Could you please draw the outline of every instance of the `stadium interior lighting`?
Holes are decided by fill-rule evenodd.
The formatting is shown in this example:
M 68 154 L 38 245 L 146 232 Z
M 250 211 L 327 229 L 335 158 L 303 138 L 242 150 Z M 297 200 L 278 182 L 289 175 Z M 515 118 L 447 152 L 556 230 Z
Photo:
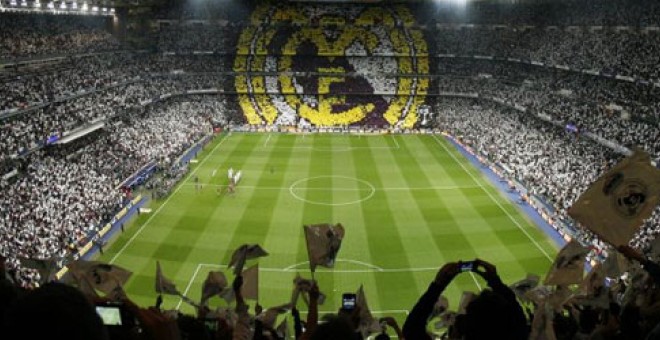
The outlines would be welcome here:
M 66 9 L 66 5 L 65 2 L 61 2 L 59 8 L 63 10 Z
M 88 11 L 89 9 L 88 5 L 86 4 L 88 3 L 83 3 L 82 7 L 82 11 Z
M 77 2 L 74 1 L 72 4 L 72 9 L 77 10 L 78 8 Z
M 464 7 L 468 2 L 468 0 L 436 0 L 436 3 L 439 4 L 450 5 Z
M 55 7 L 54 3 L 52 1 L 48 3 L 47 6 L 49 9 L 54 9 Z
M 97 6 L 92 6 L 91 10 L 94 12 L 98 12 L 99 11 L 99 7 Z
M 17 6 L 16 0 L 11 0 L 10 2 L 10 6 Z
M 21 2 L 21 6 L 23 7 L 27 7 L 28 5 L 27 1 L 26 0 L 22 0 Z

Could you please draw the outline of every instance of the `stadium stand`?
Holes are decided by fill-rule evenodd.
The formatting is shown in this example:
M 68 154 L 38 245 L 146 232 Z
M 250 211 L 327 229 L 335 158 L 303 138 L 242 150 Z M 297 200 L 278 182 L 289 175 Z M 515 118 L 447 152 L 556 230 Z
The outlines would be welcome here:
M 0 12 L 0 63 L 11 64 L 0 72 L 0 171 L 0 253 L 3 257 L 3 310 L 14 310 L 24 303 L 9 304 L 20 291 L 27 300 L 42 279 L 36 270 L 21 267 L 20 258 L 58 259 L 59 268 L 131 199 L 130 192 L 118 189 L 123 181 L 146 164 L 155 162 L 162 174 L 146 184 L 150 188 L 172 188 L 186 170 L 174 162 L 188 147 L 212 133 L 213 128 L 235 125 L 325 127 L 370 126 L 443 130 L 491 162 L 511 170 L 506 177 L 522 184 L 530 194 L 543 198 L 554 210 L 552 218 L 572 226 L 575 238 L 590 249 L 589 259 L 599 263 L 618 252 L 568 218 L 567 210 L 595 179 L 637 145 L 648 151 L 656 163 L 660 163 L 660 4 L 645 0 L 595 1 L 566 0 L 556 3 L 502 5 L 470 3 L 467 17 L 450 7 L 390 7 L 331 5 L 277 5 L 256 7 L 251 16 L 225 17 L 214 22 L 161 24 L 149 52 L 129 50 L 107 30 L 109 18 Z M 546 318 L 557 339 L 611 338 L 616 339 L 654 339 L 658 332 L 655 291 L 641 289 L 659 282 L 657 265 L 626 247 L 618 251 L 643 265 L 613 283 L 608 306 L 547 310 L 545 305 L 528 303 L 529 312 L 511 300 L 513 292 L 502 284 L 494 268 L 484 263 L 484 278 L 498 297 L 484 294 L 452 329 L 467 339 L 483 337 L 469 333 L 485 321 L 473 318 L 481 301 L 492 314 L 491 303 L 518 315 L 508 333 L 511 339 L 537 335 L 540 316 Z M 411 339 L 421 338 L 430 310 L 427 299 L 440 293 L 458 273 L 455 263 L 443 267 L 398 335 Z M 198 319 L 178 317 L 178 326 L 162 311 L 131 306 L 133 313 L 155 329 L 167 323 L 172 333 L 155 336 L 166 340 L 201 327 L 207 311 L 202 308 Z M 656 209 L 629 245 L 648 255 L 660 230 L 660 209 Z M 155 14 L 163 20 L 205 19 L 223 8 L 209 11 L 166 11 Z M 347 326 L 352 334 L 357 326 L 339 317 L 324 328 L 309 322 L 306 338 L 321 338 L 320 333 Z M 215 338 L 230 338 L 237 330 L 229 318 L 216 318 L 221 325 Z M 61 58 L 36 67 L 14 64 L 18 60 L 55 57 Z M 423 126 L 419 109 L 430 104 L 433 121 Z M 34 291 L 66 289 L 50 283 Z M 65 142 L 68 136 L 87 129 L 83 137 Z M 257 317 L 250 332 L 264 326 Z M 236 310 L 247 318 L 247 305 Z M 4 329 L 14 329 L 8 318 Z M 309 297 L 319 298 L 315 287 Z
M 64 16 L 57 16 L 48 14 L 20 13 L 2 13 L 3 19 L 0 25 L 0 60 L 7 60 L 45 56 L 61 55 L 63 50 L 72 55 L 116 50 L 121 47 L 120 43 L 111 33 L 106 30 L 110 17 Z

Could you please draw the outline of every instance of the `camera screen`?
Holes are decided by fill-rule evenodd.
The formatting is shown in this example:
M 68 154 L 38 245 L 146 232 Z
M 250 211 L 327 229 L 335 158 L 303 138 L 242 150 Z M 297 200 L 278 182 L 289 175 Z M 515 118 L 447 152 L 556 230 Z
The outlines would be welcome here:
M 118 326 L 122 325 L 121 315 L 119 307 L 97 306 L 96 309 L 97 313 L 101 318 L 104 324 L 110 326 Z
M 356 298 L 354 295 L 347 295 L 343 296 L 343 308 L 346 309 L 351 309 L 355 308 Z
M 474 266 L 473 262 L 464 262 L 460 264 L 460 271 L 464 272 L 467 271 L 472 271 Z

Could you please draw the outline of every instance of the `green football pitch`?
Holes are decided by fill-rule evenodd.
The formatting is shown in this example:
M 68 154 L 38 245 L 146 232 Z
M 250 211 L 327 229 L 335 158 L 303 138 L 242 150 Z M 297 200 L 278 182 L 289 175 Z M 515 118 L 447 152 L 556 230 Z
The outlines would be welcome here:
M 315 276 L 328 301 L 320 308 L 322 312 L 334 312 L 340 307 L 342 293 L 355 291 L 363 284 L 369 305 L 375 316 L 387 314 L 402 320 L 445 262 L 479 258 L 492 262 L 506 283 L 511 283 L 533 273 L 543 277 L 557 251 L 555 243 L 534 225 L 449 143 L 441 137 L 429 135 L 381 135 L 377 136 L 254 134 L 221 134 L 200 153 L 189 174 L 167 199 L 151 203 L 152 212 L 137 217 L 100 258 L 135 272 L 124 288 L 130 297 L 140 305 L 152 305 L 155 300 L 154 284 L 156 261 L 160 261 L 165 275 L 175 282 L 179 290 L 198 301 L 207 271 L 222 270 L 232 277 L 226 266 L 233 250 L 243 243 L 258 243 L 271 254 L 260 259 L 260 304 L 266 307 L 289 302 L 296 272 L 310 279 L 302 225 L 319 223 L 343 223 L 346 234 L 334 269 L 319 268 Z M 481 278 L 471 273 L 462 273 L 443 294 L 449 298 L 451 309 L 456 310 L 463 291 L 477 292 L 486 286 Z M 234 195 L 218 194 L 227 183 L 227 169 L 242 170 L 242 179 Z M 163 308 L 177 308 L 192 314 L 193 309 L 174 296 L 165 296 Z M 211 306 L 225 305 L 219 298 L 213 298 Z M 198 191 L 195 186 L 195 175 L 204 187 Z M 300 300 L 299 309 L 307 309 Z

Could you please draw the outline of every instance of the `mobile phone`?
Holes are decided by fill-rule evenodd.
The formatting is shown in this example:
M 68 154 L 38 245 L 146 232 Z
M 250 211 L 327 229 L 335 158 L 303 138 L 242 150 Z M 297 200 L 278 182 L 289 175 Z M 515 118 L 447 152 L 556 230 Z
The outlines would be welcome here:
M 123 326 L 122 317 L 122 313 L 120 305 L 96 305 L 96 312 L 100 317 L 104 325 L 109 326 Z
M 471 261 L 463 262 L 462 261 L 459 263 L 460 271 L 463 272 L 474 271 L 474 270 L 476 266 L 474 262 L 475 261 Z
M 126 309 L 122 303 L 118 302 L 101 302 L 96 304 L 95 308 L 104 325 L 112 329 L 123 328 L 129 329 L 135 326 L 136 324 L 135 318 L 131 316 L 131 313 Z
M 342 309 L 347 310 L 351 310 L 355 309 L 356 303 L 356 294 L 352 293 L 344 293 L 342 296 Z

